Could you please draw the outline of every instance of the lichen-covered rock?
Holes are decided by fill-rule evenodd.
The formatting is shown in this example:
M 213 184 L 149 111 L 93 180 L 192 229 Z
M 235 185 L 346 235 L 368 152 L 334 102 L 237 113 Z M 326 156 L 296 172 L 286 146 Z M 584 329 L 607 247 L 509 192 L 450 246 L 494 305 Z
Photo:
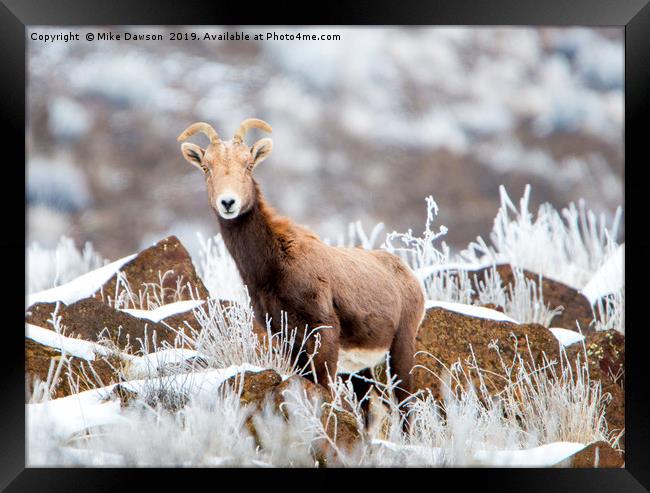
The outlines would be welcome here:
M 527 362 L 530 360 L 529 347 L 537 364 L 543 364 L 543 354 L 550 358 L 559 358 L 559 345 L 557 340 L 547 328 L 537 324 L 520 324 L 475 317 L 455 312 L 438 307 L 428 309 L 416 338 L 416 352 L 424 352 L 429 354 L 416 354 L 415 363 L 425 368 L 417 367 L 412 370 L 414 390 L 430 390 L 436 399 L 443 399 L 443 385 L 438 377 L 446 378 L 446 370 L 459 360 L 464 365 L 474 355 L 477 365 L 489 375 L 503 375 L 503 365 L 498 353 L 490 347 L 492 342 L 496 341 L 503 361 L 512 362 L 516 343 L 517 351 Z M 502 390 L 503 378 L 486 378 L 486 383 L 490 392 Z
M 603 395 L 609 395 L 610 399 L 606 407 L 605 417 L 608 425 L 609 432 L 620 436 L 619 445 L 621 449 L 625 448 L 624 432 L 625 426 L 625 336 L 615 330 L 587 333 L 585 345 L 589 367 L 589 376 L 592 381 L 600 381 Z M 584 350 L 581 346 L 575 349 L 582 354 Z
M 53 329 L 53 326 L 51 322 L 53 314 L 56 310 L 57 303 L 47 303 L 37 302 L 27 308 L 25 318 L 27 323 L 39 326 L 44 328 Z M 65 307 L 65 303 L 59 302 L 60 307 Z
M 577 330 L 576 322 L 578 322 L 583 333 L 590 331 L 590 325 L 594 317 L 593 311 L 589 300 L 575 289 L 560 282 L 547 277 L 542 277 L 542 290 L 544 301 L 551 309 L 563 307 L 562 312 L 553 318 L 550 326 L 564 328 L 571 330 Z M 512 268 L 509 264 L 501 264 L 495 266 L 504 287 L 514 284 L 515 277 Z M 473 283 L 475 276 L 478 281 L 485 281 L 486 272 L 492 271 L 490 267 L 468 272 L 470 279 Z M 524 277 L 539 283 L 539 274 L 523 269 Z
M 608 377 L 624 386 L 625 360 L 625 336 L 612 328 L 611 330 L 595 332 L 587 334 L 585 344 L 590 368 L 599 369 L 603 377 Z
M 262 409 L 266 401 L 273 398 L 273 391 L 282 381 L 282 377 L 275 371 L 270 369 L 258 372 L 247 371 L 242 374 L 238 374 L 226 380 L 223 385 L 228 385 L 237 390 L 241 389 L 240 401 L 244 405 L 253 405 L 258 409 Z
M 329 391 L 322 386 L 314 383 L 296 374 L 282 381 L 280 374 L 272 370 L 265 370 L 260 372 L 245 372 L 241 382 L 242 375 L 235 375 L 223 383 L 238 389 L 241 384 L 241 401 L 243 405 L 253 406 L 254 412 L 260 412 L 268 402 L 287 419 L 292 419 L 292 408 L 291 403 L 295 403 L 294 399 L 289 396 L 287 392 L 299 393 L 301 397 L 306 396 L 308 400 L 321 404 L 321 422 L 326 433 L 335 446 L 327 439 L 319 439 L 313 446 L 314 459 L 324 466 L 338 463 L 337 449 L 344 452 L 351 452 L 360 442 L 363 432 L 352 414 L 344 410 L 334 409 L 329 405 L 331 398 Z M 246 421 L 246 427 L 261 446 L 252 416 Z
M 329 402 L 331 398 L 329 391 L 321 385 L 313 383 L 305 378 L 298 375 L 293 375 L 280 383 L 273 391 L 273 398 L 276 405 L 280 410 L 282 405 L 285 401 L 285 391 L 299 392 L 303 392 L 309 400 L 323 402 Z
M 106 336 L 115 343 L 120 350 L 135 354 L 143 352 L 143 348 L 138 339 L 146 344 L 149 353 L 160 346 L 164 340 L 173 346 L 178 335 L 174 330 L 162 323 L 156 323 L 144 318 L 135 317 L 125 312 L 117 310 L 94 298 L 86 298 L 69 305 L 60 303 L 57 315 L 61 317 L 60 325 L 67 336 L 78 337 L 90 341 L 97 341 Z M 54 304 L 41 304 L 37 303 L 28 308 L 27 322 L 46 328 L 53 328 L 48 322 L 52 316 L 46 312 L 53 308 Z
M 171 236 L 142 251 L 132 260 L 121 267 L 120 271 L 126 278 L 132 292 L 136 293 L 152 289 L 146 285 L 153 284 L 158 286 L 163 275 L 163 286 L 162 305 L 178 301 L 195 299 L 207 299 L 210 295 L 196 272 L 190 256 L 185 248 L 175 236 Z M 115 274 L 95 293 L 94 297 L 100 300 L 115 300 L 115 294 L 117 283 L 117 274 Z M 191 290 L 186 287 L 189 282 Z M 171 271 L 168 275 L 164 276 L 167 271 Z
M 282 405 L 295 399 L 288 397 L 287 392 L 299 393 L 312 402 L 321 403 L 321 422 L 329 440 L 321 437 L 314 445 L 314 456 L 321 466 L 335 465 L 339 462 L 338 451 L 345 453 L 352 453 L 356 447 L 360 445 L 363 435 L 363 429 L 352 413 L 346 410 L 334 408 L 330 405 L 331 401 L 331 394 L 324 386 L 314 383 L 301 376 L 293 375 L 285 380 L 273 390 L 275 404 L 282 411 L 285 416 L 290 418 L 291 406 Z
M 119 379 L 111 364 L 100 358 L 90 361 L 68 355 L 63 355 L 59 349 L 44 345 L 29 338 L 25 338 L 25 373 L 27 386 L 26 391 L 26 401 L 31 397 L 35 378 L 42 382 L 47 381 L 51 363 L 55 364 L 52 371 L 56 370 L 63 357 L 64 359 L 58 377 L 51 382 L 52 393 L 49 397 L 54 398 L 63 397 L 75 393 L 75 388 L 70 386 L 70 377 L 79 382 L 79 391 L 100 386 L 116 383 Z
M 577 468 L 619 468 L 624 467 L 625 457 L 623 452 L 613 449 L 607 442 L 599 441 L 589 445 L 569 458 L 572 467 Z

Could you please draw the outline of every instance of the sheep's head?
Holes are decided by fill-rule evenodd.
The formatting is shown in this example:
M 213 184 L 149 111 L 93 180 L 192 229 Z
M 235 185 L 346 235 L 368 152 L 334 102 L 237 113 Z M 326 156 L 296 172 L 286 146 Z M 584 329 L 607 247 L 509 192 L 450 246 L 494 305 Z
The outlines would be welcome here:
M 246 212 L 252 207 L 254 199 L 254 188 L 252 174 L 255 167 L 269 156 L 272 150 L 272 140 L 268 138 L 259 139 L 251 148 L 244 141 L 245 133 L 252 128 L 258 128 L 270 133 L 272 130 L 270 125 L 262 120 L 252 118 L 243 121 L 232 139 L 227 141 L 221 140 L 218 134 L 208 123 L 196 122 L 179 135 L 178 141 L 183 141 L 198 132 L 204 133 L 211 141 L 205 149 L 193 143 L 183 143 L 181 147 L 182 154 L 187 161 L 204 172 L 211 206 L 225 219 L 233 219 Z

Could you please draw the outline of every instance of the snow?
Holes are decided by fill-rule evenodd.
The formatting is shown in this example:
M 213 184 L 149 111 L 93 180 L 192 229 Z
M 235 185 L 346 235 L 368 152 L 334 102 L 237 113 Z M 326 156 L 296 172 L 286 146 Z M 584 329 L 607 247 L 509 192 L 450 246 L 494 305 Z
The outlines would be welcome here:
M 474 317 L 518 324 L 519 322 L 496 310 L 478 306 L 434 300 L 427 300 L 424 308 L 428 309 L 436 307 Z
M 589 300 L 592 305 L 600 298 L 608 294 L 621 290 L 624 284 L 624 244 L 621 244 L 605 261 L 580 292 Z
M 478 450 L 473 454 L 474 465 L 496 467 L 546 467 L 555 465 L 586 447 L 584 444 L 571 442 L 555 442 L 533 448 L 520 450 Z M 444 450 L 439 447 L 430 447 L 411 445 L 402 445 L 383 440 L 374 439 L 373 444 L 384 448 L 393 453 L 415 456 L 428 464 L 443 464 L 444 458 Z
M 79 448 L 71 446 L 62 446 L 58 450 L 62 458 L 62 465 L 82 465 L 88 467 L 112 466 L 117 467 L 126 465 L 124 455 L 98 450 Z M 30 466 L 46 466 L 52 464 L 46 460 L 42 463 L 30 460 Z
M 115 385 L 107 387 L 85 391 L 69 396 L 41 403 L 26 404 L 26 415 L 30 434 L 41 426 L 47 425 L 49 438 L 67 440 L 75 433 L 91 427 L 123 422 L 125 418 L 120 415 L 120 402 L 116 400 L 108 401 L 104 400 Z
M 107 355 L 107 350 L 100 345 L 89 341 L 64 336 L 52 330 L 31 324 L 26 323 L 26 329 L 25 336 L 43 345 L 58 349 L 63 353 L 66 353 L 76 357 L 91 361 L 95 360 L 95 354 Z
M 575 331 L 562 328 L 548 328 L 552 333 L 558 340 L 562 346 L 566 347 L 584 340 L 585 336 Z
M 135 317 L 141 318 L 145 318 L 154 322 L 158 322 L 166 318 L 179 313 L 183 313 L 193 309 L 204 303 L 204 300 L 187 300 L 168 304 L 159 307 L 153 310 L 125 309 L 123 311 Z
M 37 302 L 41 302 L 46 303 L 60 301 L 66 304 L 69 304 L 92 295 L 124 265 L 135 258 L 138 254 L 133 254 L 117 260 L 100 268 L 87 273 L 63 285 L 27 295 L 26 306 L 30 306 Z
M 175 348 L 156 351 L 140 357 L 133 357 L 125 370 L 125 377 L 128 379 L 138 379 L 147 378 L 154 375 L 158 375 L 168 367 L 172 367 L 186 360 L 199 356 L 198 352 L 194 350 Z
M 481 465 L 487 466 L 506 467 L 545 467 L 555 465 L 581 450 L 585 448 L 585 444 L 570 442 L 553 442 L 555 443 L 545 444 L 534 448 L 522 450 L 477 451 L 474 456 L 475 460 Z
M 417 445 L 411 445 L 399 444 L 384 440 L 378 439 L 373 439 L 372 444 L 380 447 L 394 454 L 405 455 L 419 459 L 424 463 L 431 464 L 441 464 L 445 456 L 441 447 L 429 447 Z

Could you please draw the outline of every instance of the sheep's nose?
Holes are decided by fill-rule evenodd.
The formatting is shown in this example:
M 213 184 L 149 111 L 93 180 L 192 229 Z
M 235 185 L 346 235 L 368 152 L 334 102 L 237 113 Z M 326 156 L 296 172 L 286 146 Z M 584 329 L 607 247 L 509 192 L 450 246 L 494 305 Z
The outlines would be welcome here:
M 221 203 L 227 212 L 229 212 L 231 207 L 232 207 L 235 202 L 235 199 L 223 199 L 222 198 Z

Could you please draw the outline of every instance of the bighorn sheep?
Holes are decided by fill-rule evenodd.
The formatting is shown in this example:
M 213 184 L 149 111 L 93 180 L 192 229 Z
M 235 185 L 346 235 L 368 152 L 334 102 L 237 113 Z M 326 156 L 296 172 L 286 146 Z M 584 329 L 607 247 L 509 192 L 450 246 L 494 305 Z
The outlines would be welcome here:
M 196 122 L 180 134 L 177 141 L 183 141 L 198 132 L 204 133 L 211 141 L 205 149 L 191 143 L 183 143 L 180 150 L 187 161 L 204 172 L 210 205 L 217 214 L 224 242 L 235 261 L 243 281 L 248 287 L 257 320 L 264 326 L 267 313 L 272 318 L 277 331 L 281 311 L 285 311 L 290 328 L 329 326 L 321 330 L 321 346 L 314 358 L 315 380 L 326 385 L 329 375 L 357 372 L 381 363 L 389 350 L 392 371 L 402 382 L 396 397 L 402 401 L 411 389 L 410 372 L 414 363 L 415 336 L 424 314 L 424 295 L 418 281 L 401 259 L 387 252 L 328 246 L 312 232 L 277 214 L 266 202 L 253 175 L 254 168 L 270 156 L 273 146 L 271 138 L 263 138 L 250 147 L 244 141 L 245 133 L 254 127 L 271 133 L 270 124 L 258 119 L 246 119 L 241 124 L 232 139 L 224 141 L 208 123 Z M 354 382 L 356 392 L 365 394 L 367 387 L 359 380 Z

